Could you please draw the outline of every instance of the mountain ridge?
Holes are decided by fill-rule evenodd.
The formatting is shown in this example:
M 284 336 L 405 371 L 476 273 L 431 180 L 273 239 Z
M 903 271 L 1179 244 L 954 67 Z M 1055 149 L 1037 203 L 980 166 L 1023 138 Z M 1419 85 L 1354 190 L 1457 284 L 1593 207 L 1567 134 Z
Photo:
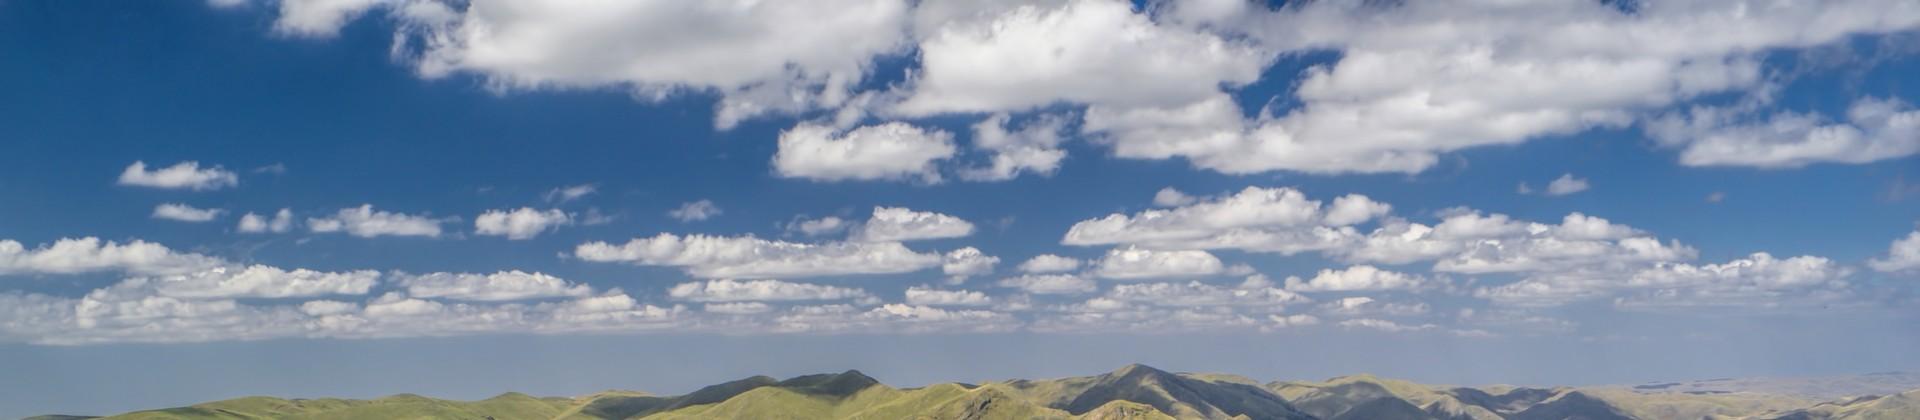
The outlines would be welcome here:
M 1429 385 L 1365 374 L 1334 377 L 1321 381 L 1276 381 L 1263 384 L 1242 376 L 1210 373 L 1177 373 L 1133 363 L 1103 374 L 1049 379 L 1016 379 L 975 384 L 941 383 L 915 388 L 894 388 L 858 370 L 797 376 L 785 379 L 754 376 L 703 387 L 681 395 L 665 396 L 636 391 L 610 390 L 574 397 L 541 397 L 509 391 L 478 401 L 455 401 L 404 393 L 366 400 L 326 398 L 301 399 L 255 396 L 101 417 L 52 415 L 27 418 L 32 420 L 117 419 L 165 420 L 228 419 L 458 418 L 504 420 L 708 419 L 713 418 L 793 419 L 944 419 L 967 420 L 1084 419 L 1464 420 L 1773 419 L 1812 420 L 1920 418 L 1920 389 L 1886 395 L 1824 400 L 1751 392 L 1681 393 L 1634 387 L 1476 387 Z

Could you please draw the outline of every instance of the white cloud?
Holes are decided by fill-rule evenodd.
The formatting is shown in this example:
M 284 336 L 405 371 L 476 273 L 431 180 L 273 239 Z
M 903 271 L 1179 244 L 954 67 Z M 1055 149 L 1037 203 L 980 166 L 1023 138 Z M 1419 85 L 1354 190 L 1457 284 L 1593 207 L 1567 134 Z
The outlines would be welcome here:
M 838 233 L 847 229 L 854 224 L 838 217 L 829 216 L 817 219 L 797 218 L 794 223 L 789 223 L 786 228 L 790 232 L 797 232 L 810 237 L 828 235 Z
M 1590 186 L 1588 180 L 1584 178 L 1575 178 L 1572 174 L 1568 173 L 1550 182 L 1545 190 L 1546 195 L 1555 196 L 1564 196 L 1588 190 Z
M 951 133 L 935 129 L 929 130 L 898 122 L 856 128 L 846 133 L 837 133 L 833 127 L 803 123 L 781 133 L 778 140 L 778 150 L 772 160 L 772 165 L 778 176 L 828 182 L 847 181 L 913 180 L 928 184 L 939 183 L 942 178 L 936 162 L 951 158 L 956 152 Z
M 173 203 L 165 203 L 155 207 L 151 217 L 159 219 L 198 223 L 211 221 L 226 212 L 222 209 L 202 209 L 183 204 Z
M 815 300 L 836 300 L 868 298 L 869 294 L 862 289 L 803 283 L 798 283 L 775 280 L 761 280 L 743 281 L 726 279 L 681 283 L 669 289 L 668 293 L 671 299 L 696 302 L 784 301 Z
M 580 199 L 598 192 L 598 187 L 594 184 L 582 184 L 571 186 L 561 187 L 550 190 L 545 194 L 545 200 L 554 203 L 564 203 Z
M 49 245 L 28 249 L 22 243 L 11 240 L 0 240 L 0 275 L 15 274 L 69 274 L 114 271 L 145 275 L 183 274 L 225 265 L 225 260 L 200 254 L 177 252 L 163 245 L 137 240 L 126 242 L 105 241 L 94 237 L 60 239 Z
M 1889 247 L 1888 254 L 1883 258 L 1869 260 L 1868 265 L 1875 270 L 1883 272 L 1890 272 L 1920 269 L 1920 230 L 1917 230 L 1904 238 L 1893 241 Z
M 1342 270 L 1326 269 L 1321 270 L 1312 279 L 1304 281 L 1297 277 L 1288 277 L 1285 282 L 1287 290 L 1305 292 L 1350 291 L 1414 290 L 1425 286 L 1426 280 L 1420 276 L 1380 269 L 1370 265 L 1356 265 Z
M 313 38 L 330 38 L 336 36 L 340 28 L 348 22 L 374 8 L 391 2 L 391 0 L 279 0 L 279 17 L 274 24 L 274 31 L 286 35 Z
M 426 216 L 405 214 L 374 210 L 369 203 L 358 207 L 343 208 L 330 217 L 309 218 L 306 224 L 311 231 L 317 233 L 344 232 L 354 236 L 368 238 L 382 236 L 417 236 L 438 237 L 441 233 L 441 221 Z
M 1360 318 L 1358 319 L 1351 319 L 1339 322 L 1338 325 L 1346 328 L 1369 329 L 1377 330 L 1387 332 L 1407 332 L 1437 330 L 1439 326 L 1432 324 L 1402 324 L 1387 320 L 1368 318 Z
M 1051 273 L 1068 272 L 1078 269 L 1083 263 L 1078 259 L 1051 254 L 1043 254 L 1031 258 L 1018 266 L 1019 270 L 1028 273 Z
M 1407 316 L 1422 315 L 1428 313 L 1431 308 L 1429 304 L 1418 302 L 1410 303 L 1386 302 L 1363 296 L 1356 296 L 1337 299 L 1321 305 L 1323 311 L 1334 314 L 1349 315 L 1357 315 L 1376 314 L 1396 316 Z
M 888 274 L 912 272 L 940 265 L 943 261 L 942 255 L 917 253 L 896 242 L 805 244 L 761 239 L 750 236 L 730 237 L 693 234 L 682 236 L 664 233 L 650 238 L 636 238 L 621 246 L 599 241 L 576 246 L 574 257 L 593 262 L 621 262 L 633 264 L 684 267 L 691 275 L 710 278 L 795 277 L 864 274 Z
M 273 218 L 269 219 L 251 212 L 244 214 L 240 219 L 237 226 L 237 230 L 242 233 L 284 233 L 290 231 L 293 227 L 294 222 L 290 209 L 283 208 L 276 212 Z
M 973 126 L 972 147 L 992 153 L 988 166 L 962 169 L 960 173 L 961 178 L 971 181 L 1004 181 L 1014 179 L 1024 172 L 1042 176 L 1049 176 L 1055 172 L 1067 155 L 1066 151 L 1059 148 L 1067 120 L 1058 116 L 1044 116 L 1027 123 L 1017 131 L 1008 131 L 1009 115 L 1002 113 L 990 117 Z
M 976 291 L 956 290 L 943 290 L 922 286 L 909 287 L 905 292 L 906 303 L 913 305 L 938 306 L 985 306 L 993 304 L 993 300 L 984 293 Z
M 475 233 L 479 235 L 492 236 L 505 236 L 511 240 L 526 240 L 548 231 L 574 223 L 574 218 L 566 212 L 557 209 L 539 210 L 527 207 L 511 210 L 489 210 L 475 218 Z M 437 231 L 437 222 L 433 222 Z
M 516 270 L 488 274 L 439 272 L 417 275 L 398 275 L 398 284 L 406 288 L 408 295 L 423 298 L 440 298 L 465 301 L 507 301 L 559 297 L 580 297 L 592 294 L 590 286 L 572 283 L 558 277 L 536 272 L 530 273 Z
M 1256 282 L 1252 282 L 1235 287 L 1221 287 L 1193 281 L 1185 283 L 1147 283 L 1118 285 L 1103 296 L 1108 299 L 1126 302 L 1137 302 L 1151 305 L 1168 306 L 1261 306 L 1277 312 L 1284 304 L 1305 303 L 1311 300 L 1292 292 Z
M 1699 265 L 1665 262 L 1639 268 L 1621 269 L 1595 269 L 1539 274 L 1508 284 L 1477 289 L 1474 294 L 1498 304 L 1522 306 L 1548 306 L 1618 294 L 1625 294 L 1614 301 L 1617 306 L 1632 308 L 1711 306 L 1777 307 L 1809 302 L 1822 303 L 1845 296 L 1848 286 L 1843 280 L 1853 271 L 1826 258 L 1807 256 L 1778 259 L 1766 253 L 1756 253 L 1749 256 L 1724 263 Z
M 207 299 L 307 297 L 327 295 L 365 295 L 378 283 L 379 272 L 371 270 L 344 272 L 322 272 L 304 269 L 287 270 L 264 265 L 253 265 L 245 267 L 216 267 L 191 273 L 130 279 L 107 290 L 130 288 L 151 288 L 153 294 L 173 298 Z
M 1647 133 L 1665 144 L 1682 147 L 1680 162 L 1688 166 L 1741 166 L 1765 168 L 1796 168 L 1818 163 L 1863 163 L 1909 156 L 1920 151 L 1920 112 L 1901 100 L 1870 98 L 1857 99 L 1848 110 L 1846 123 L 1835 123 L 1820 115 L 1785 112 L 1774 114 L 1765 121 L 1745 121 L 1737 110 L 1698 106 L 1685 115 L 1671 115 L 1647 124 Z
M 1196 250 L 1161 251 L 1129 246 L 1109 250 L 1104 257 L 1095 264 L 1094 273 L 1103 278 L 1125 280 L 1172 277 L 1191 277 L 1217 275 L 1225 271 L 1224 265 L 1218 258 L 1207 252 Z
M 704 199 L 693 202 L 684 203 L 679 207 L 668 212 L 668 216 L 682 222 L 690 222 L 706 220 L 720 215 L 723 213 L 722 209 L 709 200 Z
M 944 257 L 942 268 L 943 273 L 961 279 L 968 277 L 987 274 L 992 272 L 994 267 L 999 261 L 998 257 L 986 255 L 975 247 L 965 247 L 947 253 Z
M 900 207 L 875 207 L 870 218 L 857 230 L 851 235 L 851 240 L 863 242 L 891 242 L 964 237 L 973 234 L 974 224 L 957 217 L 933 212 L 922 212 Z
M 1275 315 L 1269 315 L 1269 319 L 1279 328 L 1298 327 L 1316 325 L 1320 323 L 1320 319 L 1314 316 L 1305 314 L 1285 315 L 1273 314 Z
M 1082 276 L 1069 274 L 1032 274 L 1002 279 L 995 284 L 999 286 L 1019 289 L 1028 293 L 1045 295 L 1050 294 L 1077 294 L 1090 293 L 1097 290 L 1097 285 L 1095 281 Z
M 136 161 L 125 169 L 118 178 L 117 185 L 170 189 L 187 189 L 197 191 L 217 190 L 238 185 L 238 176 L 234 173 L 217 166 L 204 169 L 200 168 L 199 163 L 192 161 L 181 162 L 169 167 L 149 171 L 147 165 L 142 161 Z
M 1246 34 L 1270 52 L 1338 50 L 1337 62 L 1308 68 L 1294 85 L 1296 106 L 1281 115 L 1267 109 L 1254 118 L 1241 118 L 1240 109 L 1222 95 L 1183 106 L 1094 107 L 1087 111 L 1087 132 L 1108 137 L 1117 156 L 1150 159 L 1183 158 L 1200 167 L 1233 174 L 1285 170 L 1325 173 L 1422 171 L 1438 163 L 1438 154 L 1473 147 L 1516 143 L 1598 127 L 1626 127 L 1642 115 L 1708 94 L 1754 88 L 1766 81 L 1761 66 L 1764 52 L 1840 42 L 1855 34 L 1896 32 L 1920 26 L 1920 7 L 1898 0 L 1865 0 L 1836 2 L 1639 2 L 1631 13 L 1600 2 L 1493 3 L 1462 1 L 1414 2 L 1383 5 L 1359 2 L 1321 2 L 1276 9 L 1254 7 L 1210 8 L 1175 2 L 1164 15 L 1183 24 Z
M 1171 187 L 1165 187 L 1155 193 L 1152 201 L 1155 206 L 1164 207 L 1177 207 L 1189 205 L 1197 201 L 1198 199 Z
M 760 302 L 734 302 L 730 303 L 711 303 L 703 305 L 703 310 L 707 312 L 716 313 L 738 315 L 746 315 L 766 313 L 773 310 L 773 306 Z
M 865 77 L 874 57 L 903 49 L 909 3 L 899 0 L 836 0 L 807 4 L 735 0 L 709 2 L 641 1 L 607 3 L 484 1 L 407 4 L 421 10 L 446 10 L 434 13 L 399 13 L 409 24 L 400 29 L 417 48 L 402 52 L 425 78 L 439 78 L 455 73 L 477 74 L 499 90 L 625 88 L 644 98 L 662 98 L 675 91 L 714 92 L 723 96 L 716 108 L 716 127 L 727 128 L 746 118 L 768 113 L 790 113 L 837 106 L 849 99 L 851 87 Z
M 915 74 L 905 100 L 889 110 L 894 113 L 919 116 L 951 112 L 1020 111 L 1062 102 L 1138 106 L 1186 103 L 1219 91 L 1222 85 L 1240 85 L 1256 80 L 1273 55 L 1205 32 L 1158 25 L 1123 1 L 1079 0 L 1042 5 L 1029 4 L 965 16 L 952 16 L 938 26 L 915 28 L 923 37 L 920 44 L 921 71 Z
M 1062 240 L 1063 244 L 1076 245 L 1132 244 L 1160 249 L 1237 249 L 1256 252 L 1294 253 L 1339 248 L 1360 235 L 1350 227 L 1387 214 L 1391 207 L 1360 195 L 1349 195 L 1337 198 L 1332 205 L 1323 206 L 1321 201 L 1308 199 L 1301 191 L 1290 188 L 1267 188 L 1249 187 L 1233 195 L 1215 198 L 1175 208 L 1146 210 L 1130 216 L 1116 213 L 1102 218 L 1085 220 L 1074 224 Z

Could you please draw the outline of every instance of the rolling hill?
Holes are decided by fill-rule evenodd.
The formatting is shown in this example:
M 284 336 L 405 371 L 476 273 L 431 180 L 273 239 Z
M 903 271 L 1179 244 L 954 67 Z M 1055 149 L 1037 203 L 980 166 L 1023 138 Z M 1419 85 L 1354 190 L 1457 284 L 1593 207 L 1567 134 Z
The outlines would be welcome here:
M 1827 420 L 1920 418 L 1920 390 L 1881 396 L 1852 397 L 1822 402 L 1800 396 L 1733 391 L 1684 392 L 1636 387 L 1544 388 L 1435 386 L 1365 375 L 1342 376 L 1322 381 L 1260 382 L 1234 375 L 1169 372 L 1142 365 L 1130 365 L 1101 375 L 1035 380 L 1022 379 L 974 384 L 946 383 L 914 388 L 894 388 L 858 371 L 800 376 L 783 380 L 756 376 L 705 387 L 683 395 L 662 396 L 632 391 L 608 391 L 577 397 L 538 397 L 514 392 L 476 401 L 455 401 L 405 394 L 367 400 L 249 397 L 116 415 L 105 419 L 456 419 L 528 420 L 693 419 L 924 419 L 982 420 L 1087 419 L 1482 420 L 1744 419 Z M 40 416 L 31 420 L 95 418 L 82 416 Z

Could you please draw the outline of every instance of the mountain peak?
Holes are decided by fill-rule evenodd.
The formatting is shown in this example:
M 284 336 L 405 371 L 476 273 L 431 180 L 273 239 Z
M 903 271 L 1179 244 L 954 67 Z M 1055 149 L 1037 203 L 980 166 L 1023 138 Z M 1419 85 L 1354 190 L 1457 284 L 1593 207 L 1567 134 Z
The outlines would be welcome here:
M 1147 365 L 1137 363 L 1133 363 L 1121 367 L 1113 371 L 1110 375 L 1117 376 L 1128 376 L 1138 374 L 1164 375 L 1170 373 Z

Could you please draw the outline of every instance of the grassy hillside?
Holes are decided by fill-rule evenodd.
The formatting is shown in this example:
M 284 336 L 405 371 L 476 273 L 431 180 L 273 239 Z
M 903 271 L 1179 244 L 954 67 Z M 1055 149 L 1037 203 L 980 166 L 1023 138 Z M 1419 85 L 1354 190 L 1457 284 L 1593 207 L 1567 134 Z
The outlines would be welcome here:
M 803 376 L 780 380 L 762 375 L 710 386 L 683 395 L 661 396 L 631 391 L 608 391 L 578 397 L 543 398 L 513 392 L 478 401 L 453 401 L 406 394 L 367 400 L 248 397 L 175 408 L 125 413 L 109 419 L 309 419 L 680 420 L 684 419 L 1033 420 L 1288 419 L 1356 420 L 1783 419 L 1803 420 L 1920 419 L 1920 390 L 1880 397 L 1862 397 L 1819 403 L 1796 397 L 1745 392 L 1700 394 L 1618 387 L 1594 388 L 1454 387 L 1426 385 L 1365 375 L 1340 377 L 1321 382 L 1276 382 L 1264 384 L 1235 375 L 1172 373 L 1136 364 L 1100 375 L 1039 380 L 1013 380 L 975 385 L 948 383 L 916 388 L 896 389 L 857 371 Z M 90 418 L 77 416 L 42 416 L 30 420 L 68 420 Z

